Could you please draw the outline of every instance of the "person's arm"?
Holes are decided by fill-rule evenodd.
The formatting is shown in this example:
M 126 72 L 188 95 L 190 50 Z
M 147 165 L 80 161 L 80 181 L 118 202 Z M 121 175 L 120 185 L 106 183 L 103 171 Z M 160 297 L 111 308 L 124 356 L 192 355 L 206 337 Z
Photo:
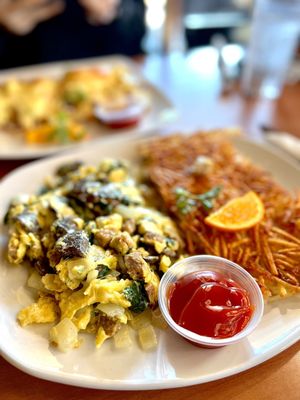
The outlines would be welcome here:
M 32 31 L 39 23 L 49 19 L 59 14 L 63 11 L 65 6 L 63 0 L 0 0 L 0 25 L 10 32 L 16 35 L 25 35 Z

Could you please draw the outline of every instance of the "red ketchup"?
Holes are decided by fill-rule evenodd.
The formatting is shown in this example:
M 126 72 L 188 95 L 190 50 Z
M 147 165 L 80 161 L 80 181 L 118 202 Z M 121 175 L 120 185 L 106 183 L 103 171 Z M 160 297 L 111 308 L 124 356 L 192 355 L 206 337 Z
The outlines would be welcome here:
M 140 121 L 140 117 L 132 117 L 132 118 L 116 120 L 107 121 L 103 122 L 103 123 L 111 128 L 116 129 L 121 129 L 137 125 Z
M 225 278 L 221 273 L 206 271 L 199 271 L 184 276 L 171 286 L 169 293 L 169 307 L 170 315 L 177 324 L 188 330 L 201 335 L 217 339 L 221 339 L 231 337 L 242 331 L 249 321 L 253 313 L 253 307 L 250 302 L 248 292 L 231 279 Z

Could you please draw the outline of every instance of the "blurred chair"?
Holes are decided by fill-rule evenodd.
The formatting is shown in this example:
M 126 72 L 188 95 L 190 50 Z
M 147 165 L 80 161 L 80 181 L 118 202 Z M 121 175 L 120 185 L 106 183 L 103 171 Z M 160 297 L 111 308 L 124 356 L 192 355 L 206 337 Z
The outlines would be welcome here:
M 163 44 L 163 48 L 166 52 L 210 44 L 212 38 L 216 33 L 223 34 L 228 41 L 235 41 L 234 30 L 245 27 L 249 22 L 250 18 L 251 0 L 168 0 L 166 6 L 166 18 L 164 26 Z M 155 2 L 160 0 L 151 0 Z
M 188 0 L 184 2 L 185 7 L 184 14 L 184 24 L 187 43 L 187 47 L 193 47 L 201 45 L 206 45 L 210 43 L 212 38 L 216 34 L 222 34 L 230 43 L 233 39 L 234 30 L 238 28 L 243 27 L 249 22 L 249 10 L 237 6 L 236 3 L 231 0 L 224 1 L 220 0 L 200 1 Z

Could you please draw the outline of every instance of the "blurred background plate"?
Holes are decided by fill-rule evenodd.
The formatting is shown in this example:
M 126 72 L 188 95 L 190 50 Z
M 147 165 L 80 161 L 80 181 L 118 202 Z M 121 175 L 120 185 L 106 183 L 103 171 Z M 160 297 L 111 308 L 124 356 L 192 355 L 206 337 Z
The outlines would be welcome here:
M 144 78 L 137 63 L 126 57 L 122 56 L 110 56 L 105 57 L 73 61 L 66 61 L 12 69 L 1 72 L 0 80 L 0 84 L 11 78 L 20 79 L 34 79 L 40 77 L 45 77 L 58 78 L 68 71 L 73 69 L 95 67 L 111 67 L 119 65 L 127 67 L 129 71 L 139 83 L 146 92 L 149 97 L 149 104 L 148 109 L 138 125 L 121 129 L 111 129 L 97 122 L 89 123 L 87 126 L 90 136 L 90 140 L 66 145 L 55 145 L 51 144 L 35 145 L 30 145 L 26 143 L 23 133 L 10 133 L 0 129 L 0 159 L 31 159 L 46 156 L 61 151 L 72 148 L 84 146 L 92 141 L 101 140 L 112 137 L 120 137 L 124 135 L 132 137 L 148 135 L 153 131 L 176 119 L 177 117 L 177 111 L 169 99 L 152 84 Z

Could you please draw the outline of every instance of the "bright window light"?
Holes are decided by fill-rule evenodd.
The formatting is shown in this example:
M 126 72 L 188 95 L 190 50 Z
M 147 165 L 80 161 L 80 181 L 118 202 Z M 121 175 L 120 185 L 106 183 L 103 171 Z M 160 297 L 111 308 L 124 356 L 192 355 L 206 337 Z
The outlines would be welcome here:
M 149 8 L 154 7 L 164 8 L 167 2 L 167 0 L 144 0 L 144 4 Z
M 153 30 L 159 29 L 162 27 L 165 20 L 166 14 L 164 8 L 151 6 L 146 11 L 145 20 L 148 27 Z
M 244 55 L 244 51 L 241 46 L 233 44 L 231 44 L 224 46 L 224 48 L 222 50 L 222 55 L 227 65 L 236 65 L 242 60 Z

